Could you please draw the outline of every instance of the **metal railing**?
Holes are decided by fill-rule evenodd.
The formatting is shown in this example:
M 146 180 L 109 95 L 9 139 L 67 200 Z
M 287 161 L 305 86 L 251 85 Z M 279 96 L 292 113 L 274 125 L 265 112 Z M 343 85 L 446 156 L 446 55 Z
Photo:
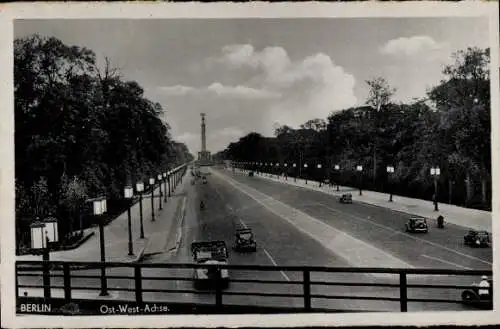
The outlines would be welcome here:
M 17 261 L 16 266 L 16 296 L 25 302 L 31 298 L 37 297 L 35 292 L 44 291 L 37 296 L 47 302 L 59 300 L 69 303 L 75 300 L 91 300 L 110 292 L 121 293 L 121 297 L 112 297 L 116 301 L 123 300 L 141 305 L 152 302 L 162 302 L 174 304 L 181 300 L 173 295 L 190 295 L 190 304 L 206 304 L 206 298 L 202 302 L 193 296 L 208 295 L 216 299 L 211 303 L 216 313 L 232 305 L 240 307 L 263 306 L 265 298 L 275 298 L 272 303 L 281 305 L 279 312 L 283 311 L 285 305 L 293 305 L 298 312 L 339 311 L 335 307 L 313 306 L 313 302 L 320 300 L 363 301 L 390 303 L 396 304 L 395 311 L 408 312 L 408 303 L 439 303 L 456 304 L 463 303 L 460 290 L 471 289 L 470 280 L 485 275 L 491 276 L 492 271 L 475 270 L 360 268 L 284 266 L 171 264 L 121 263 Z M 193 273 L 198 269 L 210 269 L 216 275 L 207 281 L 207 289 L 193 289 L 190 285 L 194 283 Z M 106 270 L 106 290 L 104 294 L 101 279 L 101 268 Z M 230 275 L 227 283 L 221 275 L 223 269 L 228 269 Z M 230 300 L 236 296 L 241 296 L 236 300 Z M 490 287 L 490 297 L 494 289 Z M 155 299 L 147 295 L 155 294 Z M 230 288 L 225 287 L 224 283 L 229 284 Z M 113 273 L 120 269 L 121 273 Z M 363 291 L 355 291 L 361 287 Z

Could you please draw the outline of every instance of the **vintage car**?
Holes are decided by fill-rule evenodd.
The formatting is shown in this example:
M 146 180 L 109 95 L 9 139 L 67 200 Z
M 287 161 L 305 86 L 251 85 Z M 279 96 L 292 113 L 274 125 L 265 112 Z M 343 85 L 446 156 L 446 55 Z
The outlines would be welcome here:
M 345 194 L 341 194 L 343 195 L 339 198 L 339 202 L 342 203 L 352 203 L 352 195 L 351 193 L 347 193 Z
M 464 304 L 480 308 L 492 309 L 492 293 L 489 294 L 484 296 L 481 298 L 479 294 L 479 285 L 474 282 L 470 288 L 463 291 L 461 295 L 462 301 Z M 492 292 L 493 286 L 493 280 L 488 280 L 490 287 L 490 291 Z
M 254 175 L 254 173 L 255 172 L 252 171 L 248 172 L 248 176 L 251 177 L 255 176 Z
M 210 241 L 208 242 L 193 242 L 191 245 L 191 250 L 194 262 L 197 264 L 209 265 L 208 267 L 194 268 L 193 275 L 194 285 L 195 289 L 211 288 L 216 287 L 218 274 L 220 277 L 221 288 L 227 288 L 229 285 L 229 273 L 228 269 L 221 268 L 216 265 L 228 265 L 228 252 L 224 241 Z
M 248 228 L 243 228 L 245 229 L 239 229 L 237 230 L 235 235 L 236 237 L 235 242 L 233 248 L 236 251 L 254 251 L 254 253 L 257 249 L 257 246 L 252 230 Z
M 405 224 L 405 232 L 416 233 L 427 233 L 428 231 L 428 227 L 426 218 L 414 216 L 415 217 L 410 217 Z
M 480 247 L 488 247 L 490 246 L 490 242 L 489 233 L 486 231 L 480 231 L 470 230 L 464 237 L 464 244 L 469 246 Z

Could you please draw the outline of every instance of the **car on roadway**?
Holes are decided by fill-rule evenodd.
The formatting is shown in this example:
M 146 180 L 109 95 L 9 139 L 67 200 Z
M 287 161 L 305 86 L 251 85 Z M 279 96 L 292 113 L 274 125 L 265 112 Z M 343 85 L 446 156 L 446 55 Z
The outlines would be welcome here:
M 344 195 L 343 193 L 339 199 L 339 202 L 342 203 L 352 203 L 352 194 L 350 193 L 345 193 Z
M 232 248 L 236 251 L 251 251 L 255 252 L 257 250 L 257 246 L 252 230 L 249 228 L 243 228 L 237 230 L 235 235 L 236 237 L 235 242 Z
M 482 298 L 480 297 L 479 292 L 479 287 L 477 283 L 473 283 L 471 287 L 463 291 L 461 295 L 462 301 L 465 305 L 468 305 L 480 308 L 492 309 L 492 293 L 489 294 Z M 493 280 L 489 279 L 488 281 L 490 285 L 491 292 L 493 288 Z
M 490 239 L 489 234 L 487 231 L 483 231 L 469 230 L 467 234 L 464 237 L 464 245 L 472 246 L 477 247 L 489 247 L 490 245 Z
M 207 184 L 207 180 L 206 176 L 202 176 L 202 184 Z
M 193 242 L 191 245 L 191 250 L 194 262 L 200 265 L 210 265 L 208 266 L 195 268 L 193 272 L 193 280 L 195 289 L 199 289 L 216 287 L 217 281 L 217 276 L 220 275 L 220 280 L 221 288 L 227 288 L 229 285 L 229 273 L 228 269 L 220 268 L 219 265 L 228 265 L 228 253 L 226 245 L 224 241 L 208 241 L 206 242 Z
M 414 216 L 409 218 L 405 224 L 405 232 L 414 233 L 428 233 L 428 226 L 426 218 L 417 216 Z

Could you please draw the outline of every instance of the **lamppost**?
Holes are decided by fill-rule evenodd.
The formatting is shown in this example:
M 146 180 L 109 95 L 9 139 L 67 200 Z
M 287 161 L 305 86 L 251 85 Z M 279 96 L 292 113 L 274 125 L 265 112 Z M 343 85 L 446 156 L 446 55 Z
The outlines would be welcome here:
M 430 170 L 431 177 L 432 175 L 434 179 L 434 194 L 433 198 L 434 206 L 434 211 L 439 211 L 438 206 L 438 180 L 440 173 L 440 168 L 438 167 L 432 167 Z
M 297 165 L 295 164 L 297 163 L 293 163 L 294 173 L 294 182 L 296 182 L 297 174 L 296 169 L 295 169 Z
M 54 220 L 47 220 L 43 222 L 38 221 L 30 225 L 31 235 L 31 248 L 39 252 L 42 251 L 43 269 L 43 278 L 44 294 L 44 298 L 51 298 L 50 269 L 49 260 L 50 262 L 50 242 L 58 242 L 58 237 L 57 222 L 54 218 Z
M 154 195 L 155 179 L 151 177 L 149 180 L 149 182 L 151 189 L 151 201 L 152 219 L 150 220 L 155 221 L 154 206 Z
M 308 165 L 306 162 L 304 165 L 305 170 L 307 170 L 308 166 Z M 307 173 L 306 171 L 305 180 L 305 184 L 307 184 Z
M 163 192 L 161 186 L 162 188 L 162 174 L 159 174 L 157 175 L 159 187 L 159 210 L 163 210 L 162 205 Z
M 288 163 L 284 163 L 285 171 L 284 169 L 285 180 L 287 180 L 288 173 L 287 164 Z
M 163 183 L 164 189 L 164 201 L 166 204 L 167 200 L 167 173 L 165 172 L 163 173 L 163 177 L 164 185 Z
M 132 236 L 131 215 L 131 207 L 133 195 L 133 188 L 130 186 L 126 186 L 124 189 L 124 196 L 127 201 L 127 207 L 128 227 L 128 255 L 131 256 L 133 255 L 133 245 Z
M 322 187 L 322 178 L 321 171 L 322 165 L 320 164 L 318 164 L 317 167 L 319 174 L 319 187 Z
M 339 191 L 340 177 L 340 167 L 338 164 L 334 166 L 335 172 L 336 170 L 337 184 L 337 191 Z
M 281 169 L 277 168 L 281 165 L 278 163 L 276 163 L 275 166 L 277 167 L 276 170 L 276 178 L 278 179 L 280 178 L 279 171 Z
M 105 247 L 104 232 L 103 221 L 100 219 L 98 219 L 100 239 L 100 249 L 101 271 L 101 291 L 100 296 L 108 296 L 106 274 L 106 269 L 104 264 L 105 262 Z M 104 197 L 94 199 L 93 204 L 93 213 L 95 216 L 99 216 L 105 213 L 107 209 L 106 200 Z
M 143 207 L 142 202 L 143 196 L 142 194 L 144 190 L 144 184 L 141 182 L 137 182 L 136 185 L 136 189 L 139 194 L 140 206 L 140 238 L 143 239 L 144 239 L 144 235 L 143 218 Z
M 171 197 L 171 171 L 168 171 L 167 174 L 168 191 L 168 197 Z M 234 171 L 234 166 L 233 168 L 233 173 Z
M 358 170 L 359 176 L 359 194 L 361 197 L 362 193 L 362 173 L 363 167 L 360 165 L 359 164 L 356 168 L 357 172 Z
M 389 187 L 390 193 L 389 202 L 392 202 L 393 200 L 393 196 L 392 181 L 392 177 L 395 171 L 393 166 L 387 166 L 386 171 L 387 169 L 389 183 Z

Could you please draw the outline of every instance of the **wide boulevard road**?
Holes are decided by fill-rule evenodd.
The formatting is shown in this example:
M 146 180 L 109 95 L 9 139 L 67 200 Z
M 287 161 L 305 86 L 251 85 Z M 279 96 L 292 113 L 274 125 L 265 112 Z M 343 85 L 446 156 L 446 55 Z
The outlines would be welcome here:
M 412 235 L 403 232 L 404 223 L 408 216 L 394 211 L 357 202 L 355 192 L 352 204 L 340 204 L 334 196 L 314 191 L 218 168 L 201 168 L 208 173 L 207 185 L 198 180 L 195 185 L 189 185 L 186 192 L 186 211 L 182 227 L 182 241 L 177 251 L 148 257 L 144 263 L 193 263 L 189 245 L 194 241 L 224 240 L 229 248 L 229 265 L 323 266 L 330 267 L 407 267 L 422 268 L 492 270 L 492 248 L 477 249 L 465 247 L 462 242 L 466 229 L 448 224 L 444 230 L 437 230 L 431 222 L 429 234 Z M 159 279 L 170 278 L 174 280 L 144 280 L 143 289 L 168 289 L 182 291 L 177 293 L 144 292 L 144 301 L 155 301 L 215 303 L 214 293 L 201 291 L 193 294 L 193 283 L 174 278 L 192 278 L 193 269 L 164 269 L 143 269 L 143 275 Z M 302 294 L 302 287 L 292 282 L 302 278 L 302 274 L 295 272 L 265 272 L 230 270 L 231 279 L 275 280 L 284 283 L 232 283 L 227 292 L 293 293 Z M 379 300 L 318 299 L 312 301 L 312 308 L 328 308 L 333 310 L 374 311 L 399 311 L 399 302 Z M 313 285 L 311 289 L 311 294 L 347 296 L 399 297 L 399 288 Z M 311 281 L 382 283 L 398 284 L 398 275 L 380 275 L 337 273 L 311 273 Z M 294 307 L 300 307 L 304 304 L 301 298 L 223 295 L 224 304 Z M 433 276 L 408 276 L 408 284 L 467 285 L 479 281 L 479 277 Z M 253 230 L 258 246 L 256 253 L 238 253 L 232 250 L 235 229 L 246 226 Z M 432 289 L 412 288 L 408 293 L 409 298 L 425 298 L 460 299 L 461 290 L 440 288 Z M 414 302 L 408 305 L 408 311 L 425 310 L 464 310 L 471 309 L 459 304 Z M 134 288 L 133 280 L 109 279 L 108 287 Z M 132 275 L 131 269 L 115 269 L 107 272 L 116 275 Z M 133 293 L 121 292 L 115 295 L 118 299 L 133 299 Z M 201 211 L 198 206 L 202 199 L 206 204 L 206 209 Z M 98 285 L 100 281 L 96 280 L 85 284 Z
M 233 243 L 235 230 L 240 227 L 251 227 L 259 245 L 256 253 L 238 253 L 230 250 L 229 264 L 244 265 L 315 266 L 344 267 L 356 266 L 375 267 L 403 267 L 453 269 L 491 269 L 492 249 L 473 249 L 463 246 L 462 239 L 467 230 L 450 224 L 443 230 L 435 230 L 431 225 L 429 234 L 413 235 L 404 233 L 402 228 L 408 216 L 382 208 L 356 202 L 354 194 L 354 204 L 343 205 L 330 195 L 221 169 L 204 169 L 209 174 L 207 184 L 196 183 L 188 192 L 187 210 L 184 222 L 182 243 L 177 253 L 158 255 L 151 258 L 146 262 L 191 263 L 192 259 L 189 248 L 192 241 L 224 240 L 230 249 Z M 390 301 L 342 300 L 314 299 L 311 306 L 341 310 L 398 311 L 399 303 Z M 397 297 L 399 293 L 398 288 L 322 286 L 312 286 L 312 293 L 325 295 Z M 397 276 L 384 275 L 313 273 L 310 279 L 315 281 L 399 283 Z M 303 301 L 299 298 L 244 296 L 224 296 L 223 302 L 237 305 L 302 306 Z M 302 293 L 301 286 L 291 283 L 271 284 L 233 283 L 228 292 Z M 259 272 L 234 270 L 229 273 L 233 279 L 253 279 L 289 282 L 301 279 L 301 273 L 287 272 Z M 408 282 L 418 284 L 468 285 L 480 279 L 476 277 L 408 276 Z M 203 303 L 214 303 L 214 294 L 195 294 L 187 292 L 173 295 L 146 293 L 145 300 L 172 300 Z M 460 299 L 461 290 L 443 289 L 425 290 L 414 288 L 409 291 L 409 297 L 424 298 Z M 427 303 L 409 303 L 409 310 L 462 310 L 467 308 L 459 304 Z M 192 270 L 177 269 L 145 270 L 146 275 L 157 277 L 192 277 Z M 158 288 L 188 290 L 193 289 L 191 282 L 177 280 L 168 283 L 152 281 L 144 284 L 150 289 Z M 199 205 L 200 199 L 206 203 L 206 209 L 200 212 Z

